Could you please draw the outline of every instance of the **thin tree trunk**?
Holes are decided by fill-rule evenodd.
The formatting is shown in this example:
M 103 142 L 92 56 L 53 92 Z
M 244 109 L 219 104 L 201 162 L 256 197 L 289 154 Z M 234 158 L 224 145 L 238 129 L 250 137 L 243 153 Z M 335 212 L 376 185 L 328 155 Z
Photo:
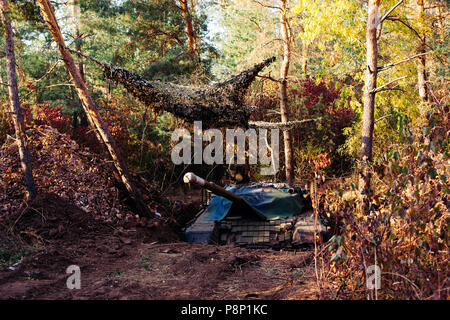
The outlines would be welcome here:
M 36 196 L 36 189 L 32 173 L 32 169 L 30 161 L 30 157 L 26 145 L 24 122 L 23 116 L 20 109 L 17 80 L 15 66 L 15 59 L 13 35 L 11 23 L 8 13 L 8 0 L 1 0 L 1 16 L 5 28 L 5 49 L 7 70 L 8 88 L 12 116 L 15 130 L 22 170 L 24 175 L 25 186 L 27 193 L 27 199 L 32 201 Z
M 195 52 L 195 35 L 193 27 L 191 13 L 190 15 L 188 4 L 188 0 L 179 0 L 180 5 L 182 10 L 183 16 L 185 20 L 186 27 L 188 39 L 188 50 L 191 54 Z
M 48 0 L 37 0 L 50 31 L 53 36 L 56 43 L 57 43 L 64 62 L 68 71 L 72 77 L 76 87 L 78 95 L 86 114 L 92 125 L 99 135 L 107 149 L 124 186 L 134 201 L 136 206 L 137 212 L 140 216 L 149 216 L 150 212 L 143 200 L 141 194 L 132 181 L 131 176 L 120 154 L 116 144 L 106 124 L 99 113 L 77 68 L 71 55 L 66 46 L 56 19 L 52 6 Z
M 280 85 L 279 89 L 280 99 L 280 110 L 282 123 L 285 123 L 289 121 L 288 117 L 287 78 L 289 70 L 291 50 L 290 46 L 289 31 L 288 33 L 287 9 L 286 0 L 281 0 L 281 36 L 283 40 L 283 59 L 281 64 L 280 77 Z M 292 185 L 294 178 L 294 170 L 292 162 L 292 145 L 290 133 L 287 129 L 283 134 L 285 157 L 286 181 L 289 185 Z
M 366 35 L 366 70 L 364 96 L 363 125 L 362 123 L 362 144 L 360 158 L 361 158 L 362 170 L 359 185 L 359 189 L 363 199 L 368 195 L 370 190 L 371 174 L 368 166 L 372 158 L 373 133 L 374 129 L 375 92 L 377 80 L 377 60 L 378 56 L 377 39 L 377 27 L 378 13 L 380 0 L 369 0 L 368 11 L 368 15 Z
M 75 42 L 75 47 L 77 51 L 78 52 L 82 53 L 82 49 L 81 47 L 82 43 L 80 31 L 80 18 L 79 20 L 80 15 L 79 0 L 72 0 L 72 7 L 73 27 L 73 31 Z M 77 54 L 78 66 L 83 81 L 85 81 L 84 69 L 83 58 L 81 54 Z
M 417 68 L 418 78 L 418 85 L 419 95 L 423 103 L 428 100 L 427 82 L 426 65 L 426 55 L 422 55 L 418 60 Z M 417 2 L 419 23 L 420 27 L 419 33 L 421 34 L 422 39 L 419 38 L 419 43 L 417 53 L 422 54 L 426 52 L 425 34 L 424 27 L 425 29 L 424 12 L 424 0 L 418 0 Z
M 437 19 L 439 27 L 439 31 L 440 41 L 441 44 L 444 44 L 445 40 L 445 27 L 443 21 L 442 6 L 441 1 L 437 1 Z
M 78 67 L 81 77 L 85 82 L 85 76 L 83 59 L 82 54 L 82 43 L 80 29 L 81 20 L 80 19 L 81 9 L 79 6 L 79 0 L 72 0 L 72 7 L 73 29 L 73 34 L 75 41 L 75 45 L 76 51 L 80 53 L 78 55 L 77 53 Z M 73 116 L 74 118 L 74 124 L 75 124 L 74 128 L 78 127 L 78 117 L 79 119 L 79 125 L 83 127 L 88 127 L 88 121 L 85 112 L 76 111 Z M 74 90 L 71 86 L 71 92 L 74 97 Z M 75 103 L 79 104 L 79 102 L 74 99 Z M 79 105 L 79 107 L 83 108 Z
M 304 39 L 302 42 L 302 70 L 305 75 L 307 74 L 308 56 L 308 45 L 306 40 Z

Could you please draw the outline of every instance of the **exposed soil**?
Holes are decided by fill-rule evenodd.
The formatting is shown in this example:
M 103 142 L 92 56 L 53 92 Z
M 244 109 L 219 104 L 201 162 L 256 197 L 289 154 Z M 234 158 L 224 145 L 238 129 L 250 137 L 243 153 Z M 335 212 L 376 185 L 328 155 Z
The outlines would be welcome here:
M 194 245 L 182 242 L 172 226 L 164 223 L 143 226 L 114 225 L 104 222 L 85 212 L 68 201 L 52 194 L 44 194 L 36 199 L 29 207 L 17 213 L 9 224 L 3 224 L 2 234 L 19 237 L 22 243 L 33 247 L 35 251 L 22 258 L 20 262 L 8 269 L 0 272 L 0 299 L 302 299 L 315 298 L 311 261 L 312 253 L 308 251 L 296 252 L 282 252 L 271 250 L 253 250 L 228 246 Z M 81 269 L 81 289 L 68 289 L 66 283 L 68 276 L 65 271 L 69 265 L 78 265 Z

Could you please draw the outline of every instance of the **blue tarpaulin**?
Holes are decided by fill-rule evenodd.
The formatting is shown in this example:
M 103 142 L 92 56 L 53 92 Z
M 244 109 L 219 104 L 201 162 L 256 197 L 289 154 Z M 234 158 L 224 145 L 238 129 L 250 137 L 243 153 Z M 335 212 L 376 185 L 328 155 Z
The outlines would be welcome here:
M 304 199 L 302 194 L 296 193 L 290 194 L 287 189 L 277 189 L 273 187 L 259 186 L 232 186 L 225 189 L 243 198 L 247 204 L 253 208 L 254 213 L 261 218 L 267 220 L 285 219 L 301 213 L 304 206 Z M 232 201 L 220 196 L 215 196 L 206 210 L 209 212 L 205 218 L 208 221 L 219 221 L 225 218 L 228 214 L 232 206 Z

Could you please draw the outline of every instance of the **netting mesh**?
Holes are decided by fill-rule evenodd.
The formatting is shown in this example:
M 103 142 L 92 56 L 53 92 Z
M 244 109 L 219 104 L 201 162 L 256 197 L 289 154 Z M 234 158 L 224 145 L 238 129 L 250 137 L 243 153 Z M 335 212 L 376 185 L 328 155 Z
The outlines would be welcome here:
M 167 111 L 190 122 L 197 121 L 202 121 L 204 127 L 211 127 L 238 126 L 247 127 L 252 107 L 244 105 L 243 98 L 248 88 L 262 69 L 274 61 L 276 57 L 272 57 L 224 81 L 212 85 L 201 87 L 194 87 L 146 80 L 140 76 L 125 69 L 102 62 L 93 60 L 102 67 L 106 77 L 125 87 L 128 92 L 143 103 L 156 109 Z

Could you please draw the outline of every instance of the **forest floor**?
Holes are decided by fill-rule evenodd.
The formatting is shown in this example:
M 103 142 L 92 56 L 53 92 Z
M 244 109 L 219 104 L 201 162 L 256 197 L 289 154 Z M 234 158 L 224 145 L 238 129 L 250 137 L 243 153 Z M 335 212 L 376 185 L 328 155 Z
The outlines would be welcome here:
M 316 298 L 312 251 L 279 251 L 264 249 L 248 249 L 231 246 L 202 245 L 183 242 L 166 226 L 160 225 L 150 228 L 133 228 L 113 227 L 109 224 L 94 219 L 68 201 L 53 195 L 47 194 L 40 197 L 16 219 L 14 228 L 24 242 L 33 243 L 33 250 L 11 267 L 0 271 L 0 299 L 312 299 Z M 71 265 L 78 265 L 81 270 L 81 289 L 68 289 L 66 269 Z

